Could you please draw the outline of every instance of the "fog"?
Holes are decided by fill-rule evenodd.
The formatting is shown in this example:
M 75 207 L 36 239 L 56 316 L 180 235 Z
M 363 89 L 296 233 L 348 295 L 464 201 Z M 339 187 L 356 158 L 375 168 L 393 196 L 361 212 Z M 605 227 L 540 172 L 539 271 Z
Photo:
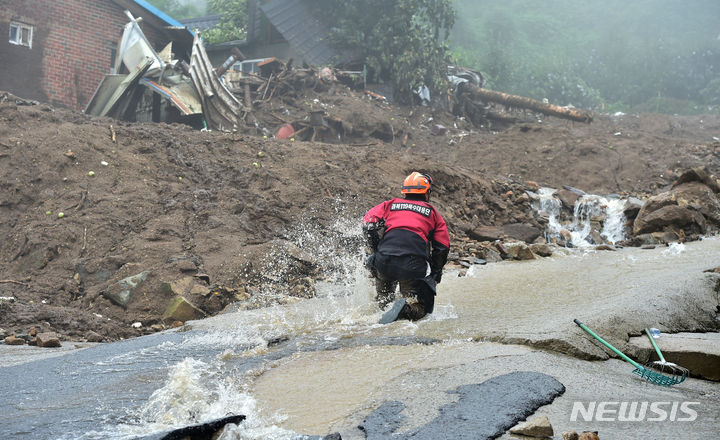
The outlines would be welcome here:
M 478 69 L 487 76 L 489 87 L 538 99 L 546 98 L 558 104 L 572 104 L 589 108 L 656 111 L 676 113 L 717 112 L 720 99 L 720 2 L 713 0 L 639 0 L 630 2 L 617 0 L 595 1 L 552 0 L 541 2 L 524 0 L 456 0 L 452 2 L 458 14 L 450 41 L 454 56 L 465 65 Z

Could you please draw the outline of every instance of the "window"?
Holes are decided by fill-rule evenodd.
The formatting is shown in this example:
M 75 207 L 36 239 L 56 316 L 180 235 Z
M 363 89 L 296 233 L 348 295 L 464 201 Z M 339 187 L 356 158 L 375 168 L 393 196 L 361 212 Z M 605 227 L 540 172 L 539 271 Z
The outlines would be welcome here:
M 33 28 L 32 26 L 16 22 L 11 22 L 9 30 L 9 42 L 13 44 L 25 46 L 32 48 L 32 42 Z

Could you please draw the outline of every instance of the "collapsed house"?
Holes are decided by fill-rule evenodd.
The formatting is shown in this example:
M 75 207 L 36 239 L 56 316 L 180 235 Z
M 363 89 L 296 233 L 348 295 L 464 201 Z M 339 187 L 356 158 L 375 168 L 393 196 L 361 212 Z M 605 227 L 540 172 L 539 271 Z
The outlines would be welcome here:
M 26 99 L 49 103 L 54 106 L 82 110 L 87 104 L 101 79 L 109 72 L 122 73 L 113 70 L 118 49 L 118 34 L 127 20 L 124 10 L 144 18 L 141 24 L 144 34 L 154 47 L 162 47 L 172 40 L 177 53 L 187 52 L 191 49 L 193 34 L 180 23 L 160 11 L 145 0 L 110 0 L 106 1 L 88 0 L 35 0 L 2 2 L 3 6 L 0 10 L 0 34 L 8 38 L 0 42 L 0 90 L 4 90 Z

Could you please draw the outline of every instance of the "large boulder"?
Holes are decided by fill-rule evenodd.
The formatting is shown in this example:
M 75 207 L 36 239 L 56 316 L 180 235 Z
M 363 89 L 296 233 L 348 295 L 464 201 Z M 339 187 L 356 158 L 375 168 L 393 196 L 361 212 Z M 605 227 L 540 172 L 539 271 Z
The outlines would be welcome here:
M 534 226 L 529 224 L 523 223 L 512 223 L 503 225 L 502 229 L 505 235 L 509 236 L 508 237 L 523 241 L 527 243 L 531 243 L 541 235 L 542 231 Z
M 720 200 L 717 195 L 717 184 L 701 169 L 694 169 L 682 175 L 670 190 L 650 198 L 643 206 L 638 213 L 633 224 L 633 231 L 634 235 L 670 230 L 683 231 L 687 234 L 706 233 L 710 230 L 720 228 Z

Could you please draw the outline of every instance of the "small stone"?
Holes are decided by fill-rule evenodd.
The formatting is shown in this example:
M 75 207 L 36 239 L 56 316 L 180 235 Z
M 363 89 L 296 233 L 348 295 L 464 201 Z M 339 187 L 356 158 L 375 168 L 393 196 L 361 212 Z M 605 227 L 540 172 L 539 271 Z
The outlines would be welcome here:
M 59 337 L 56 333 L 52 332 L 47 332 L 43 333 L 39 333 L 37 336 L 37 346 L 42 347 L 61 347 L 61 343 Z
M 90 329 L 85 336 L 85 340 L 88 342 L 102 342 L 104 338 L 103 336 L 91 330 Z
M 195 283 L 193 277 L 187 276 L 168 283 L 163 283 L 162 288 L 165 291 L 177 295 L 183 295 L 190 292 L 191 289 Z
M 22 338 L 19 338 L 13 335 L 9 335 L 11 336 L 7 336 L 4 340 L 5 344 L 10 345 L 23 345 L 27 342 Z
M 203 296 L 208 296 L 211 292 L 209 288 L 205 286 L 199 284 L 195 284 L 192 288 L 191 287 L 190 294 Z
M 543 257 L 548 257 L 552 255 L 552 250 L 549 245 L 542 243 L 534 243 L 529 246 L 531 251 L 535 254 L 540 256 Z
M 160 324 L 153 324 L 151 327 L 152 330 L 156 332 L 160 332 L 160 331 L 164 330 L 164 326 Z
M 578 440 L 599 440 L 598 432 L 596 431 L 584 431 L 584 432 L 580 434 Z
M 553 429 L 547 416 L 544 415 L 538 416 L 531 419 L 526 422 L 523 422 L 510 429 L 510 433 L 523 435 L 531 437 L 539 438 L 552 437 L 554 433 Z
M 579 436 L 577 432 L 573 431 L 569 431 L 562 434 L 562 436 L 563 440 L 578 440 Z
M 194 319 L 198 319 L 204 317 L 205 313 L 203 312 L 181 296 L 177 296 L 169 304 L 163 316 L 163 321 L 167 322 L 186 321 Z
M 184 324 L 184 322 L 180 321 L 174 321 L 171 326 L 173 328 L 178 328 L 183 326 Z

